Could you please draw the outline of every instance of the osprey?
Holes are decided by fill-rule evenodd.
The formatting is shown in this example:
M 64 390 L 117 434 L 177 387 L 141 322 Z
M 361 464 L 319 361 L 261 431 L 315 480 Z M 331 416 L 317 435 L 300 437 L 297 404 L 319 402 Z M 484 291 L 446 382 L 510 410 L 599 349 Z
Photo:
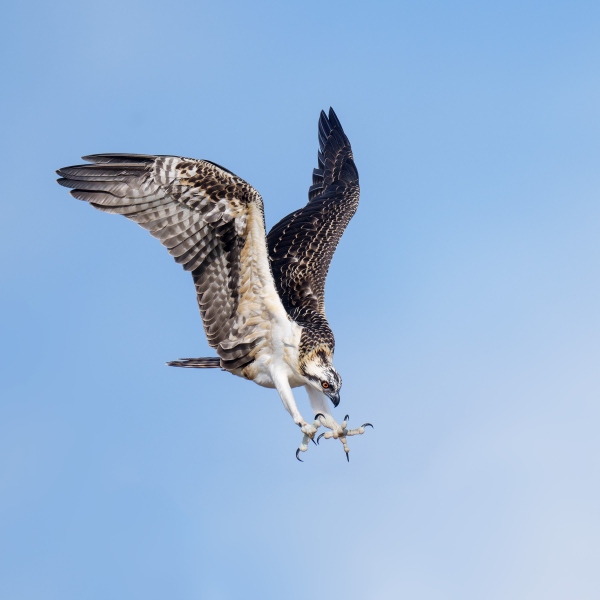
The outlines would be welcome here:
M 339 439 L 349 460 L 346 437 L 364 433 L 367 423 L 355 429 L 347 429 L 348 415 L 339 425 L 331 414 L 329 402 L 338 407 L 342 380 L 333 365 L 334 337 L 324 314 L 324 282 L 336 247 L 359 202 L 359 179 L 349 142 L 332 108 L 327 115 L 321 111 L 318 131 L 320 150 L 307 205 L 282 219 L 266 236 L 262 196 L 250 185 L 230 171 L 210 161 L 163 155 L 99 154 L 82 157 L 88 164 L 58 169 L 58 183 L 72 189 L 70 194 L 102 211 L 126 216 L 157 237 L 179 264 L 191 272 L 206 336 L 219 357 L 179 359 L 167 365 L 191 368 L 219 368 L 278 391 L 284 406 L 304 434 L 296 456 L 305 451 L 321 425 L 329 430 L 318 437 Z M 311 424 L 304 420 L 297 407 L 291 388 L 305 386 L 315 416 Z

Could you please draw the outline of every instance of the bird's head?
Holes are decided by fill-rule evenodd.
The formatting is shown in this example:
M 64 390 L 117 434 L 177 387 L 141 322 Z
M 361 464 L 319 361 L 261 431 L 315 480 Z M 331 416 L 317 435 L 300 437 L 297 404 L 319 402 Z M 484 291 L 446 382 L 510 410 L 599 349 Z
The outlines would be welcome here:
M 336 408 L 340 401 L 340 397 L 339 392 L 342 385 L 342 381 L 341 377 L 332 364 L 332 356 L 331 352 L 320 349 L 310 353 L 301 363 L 301 372 L 308 384 L 327 396 Z

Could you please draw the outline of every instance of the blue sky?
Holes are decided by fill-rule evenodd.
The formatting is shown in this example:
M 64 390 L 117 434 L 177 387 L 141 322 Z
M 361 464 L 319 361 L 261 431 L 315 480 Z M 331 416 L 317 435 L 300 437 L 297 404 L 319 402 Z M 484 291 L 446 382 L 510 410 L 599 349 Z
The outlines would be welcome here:
M 1 12 L 3 214 L 0 259 L 0 597 L 13 600 L 200 599 L 408 598 L 412 600 L 593 599 L 600 597 L 600 436 L 600 253 L 600 5 L 596 2 L 203 2 L 4 2 Z M 190 278 L 146 232 L 125 219 L 96 212 L 55 184 L 54 170 L 93 152 L 171 153 L 214 160 L 251 182 L 264 197 L 268 227 L 305 202 L 316 160 L 318 113 L 334 106 L 351 141 L 361 178 L 361 204 L 338 249 L 327 284 L 327 312 L 336 336 L 336 365 L 345 380 L 338 416 L 349 413 L 352 425 L 371 420 L 376 429 L 351 440 L 351 464 L 334 441 L 309 450 L 302 465 L 293 458 L 300 434 L 275 393 L 222 373 L 168 369 L 167 359 L 208 355 Z M 309 414 L 305 393 L 297 391 L 302 410 Z

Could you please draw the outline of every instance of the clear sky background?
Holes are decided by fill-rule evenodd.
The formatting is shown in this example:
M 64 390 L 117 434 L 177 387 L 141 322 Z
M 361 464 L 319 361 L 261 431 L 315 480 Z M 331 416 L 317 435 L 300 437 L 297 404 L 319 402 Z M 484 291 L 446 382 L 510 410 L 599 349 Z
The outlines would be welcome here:
M 109 0 L 101 2 L 4 2 L 0 13 L 2 208 L 0 246 L 0 597 L 9 600 L 235 600 L 239 599 L 594 600 L 600 597 L 600 237 L 600 5 L 597 1 L 407 2 L 236 2 Z M 212 354 L 203 336 L 190 276 L 179 268 L 155 239 L 124 218 L 95 211 L 55 184 L 55 168 L 79 163 L 82 154 L 113 151 L 186 155 L 218 161 L 252 183 L 264 197 L 268 227 L 305 202 L 316 160 L 318 114 L 333 105 L 353 145 L 361 180 L 361 204 L 337 251 L 327 284 L 327 311 L 337 340 L 336 365 L 345 380 L 337 417 L 349 412 L 352 426 L 370 420 L 376 428 L 351 441 L 351 463 L 334 440 L 309 449 L 301 465 L 293 456 L 301 436 L 275 393 L 221 372 L 169 369 L 166 360 Z M 302 411 L 310 415 L 304 390 L 296 391 Z

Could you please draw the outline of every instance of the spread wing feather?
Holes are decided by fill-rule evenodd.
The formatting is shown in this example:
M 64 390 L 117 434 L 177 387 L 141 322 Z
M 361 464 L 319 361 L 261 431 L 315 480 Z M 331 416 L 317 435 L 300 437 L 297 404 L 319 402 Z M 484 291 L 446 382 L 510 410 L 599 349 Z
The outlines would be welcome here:
M 328 329 L 325 319 L 324 294 L 326 276 L 336 247 L 345 229 L 357 209 L 359 198 L 359 179 L 350 144 L 334 111 L 330 108 L 328 116 L 321 111 L 318 131 L 320 147 L 318 155 L 318 168 L 313 170 L 313 184 L 309 189 L 309 201 L 307 205 L 284 218 L 271 229 L 267 238 L 272 270 L 279 294 L 286 310 L 293 319 L 299 322 L 318 322 Z
M 84 157 L 90 164 L 63 168 L 58 171 L 60 184 L 72 189 L 71 194 L 102 211 L 124 215 L 146 229 L 166 247 L 177 263 L 192 274 L 204 327 L 209 344 L 218 351 L 223 367 L 231 370 L 242 367 L 252 361 L 256 349 L 265 343 L 266 327 L 270 320 L 265 313 L 265 295 L 276 295 L 267 257 L 262 199 L 256 190 L 241 178 L 211 162 L 171 156 L 157 156 L 122 154 L 100 154 Z M 287 318 L 279 301 L 280 316 Z M 271 318 L 274 302 L 269 302 Z M 260 328 L 249 323 L 261 323 Z

